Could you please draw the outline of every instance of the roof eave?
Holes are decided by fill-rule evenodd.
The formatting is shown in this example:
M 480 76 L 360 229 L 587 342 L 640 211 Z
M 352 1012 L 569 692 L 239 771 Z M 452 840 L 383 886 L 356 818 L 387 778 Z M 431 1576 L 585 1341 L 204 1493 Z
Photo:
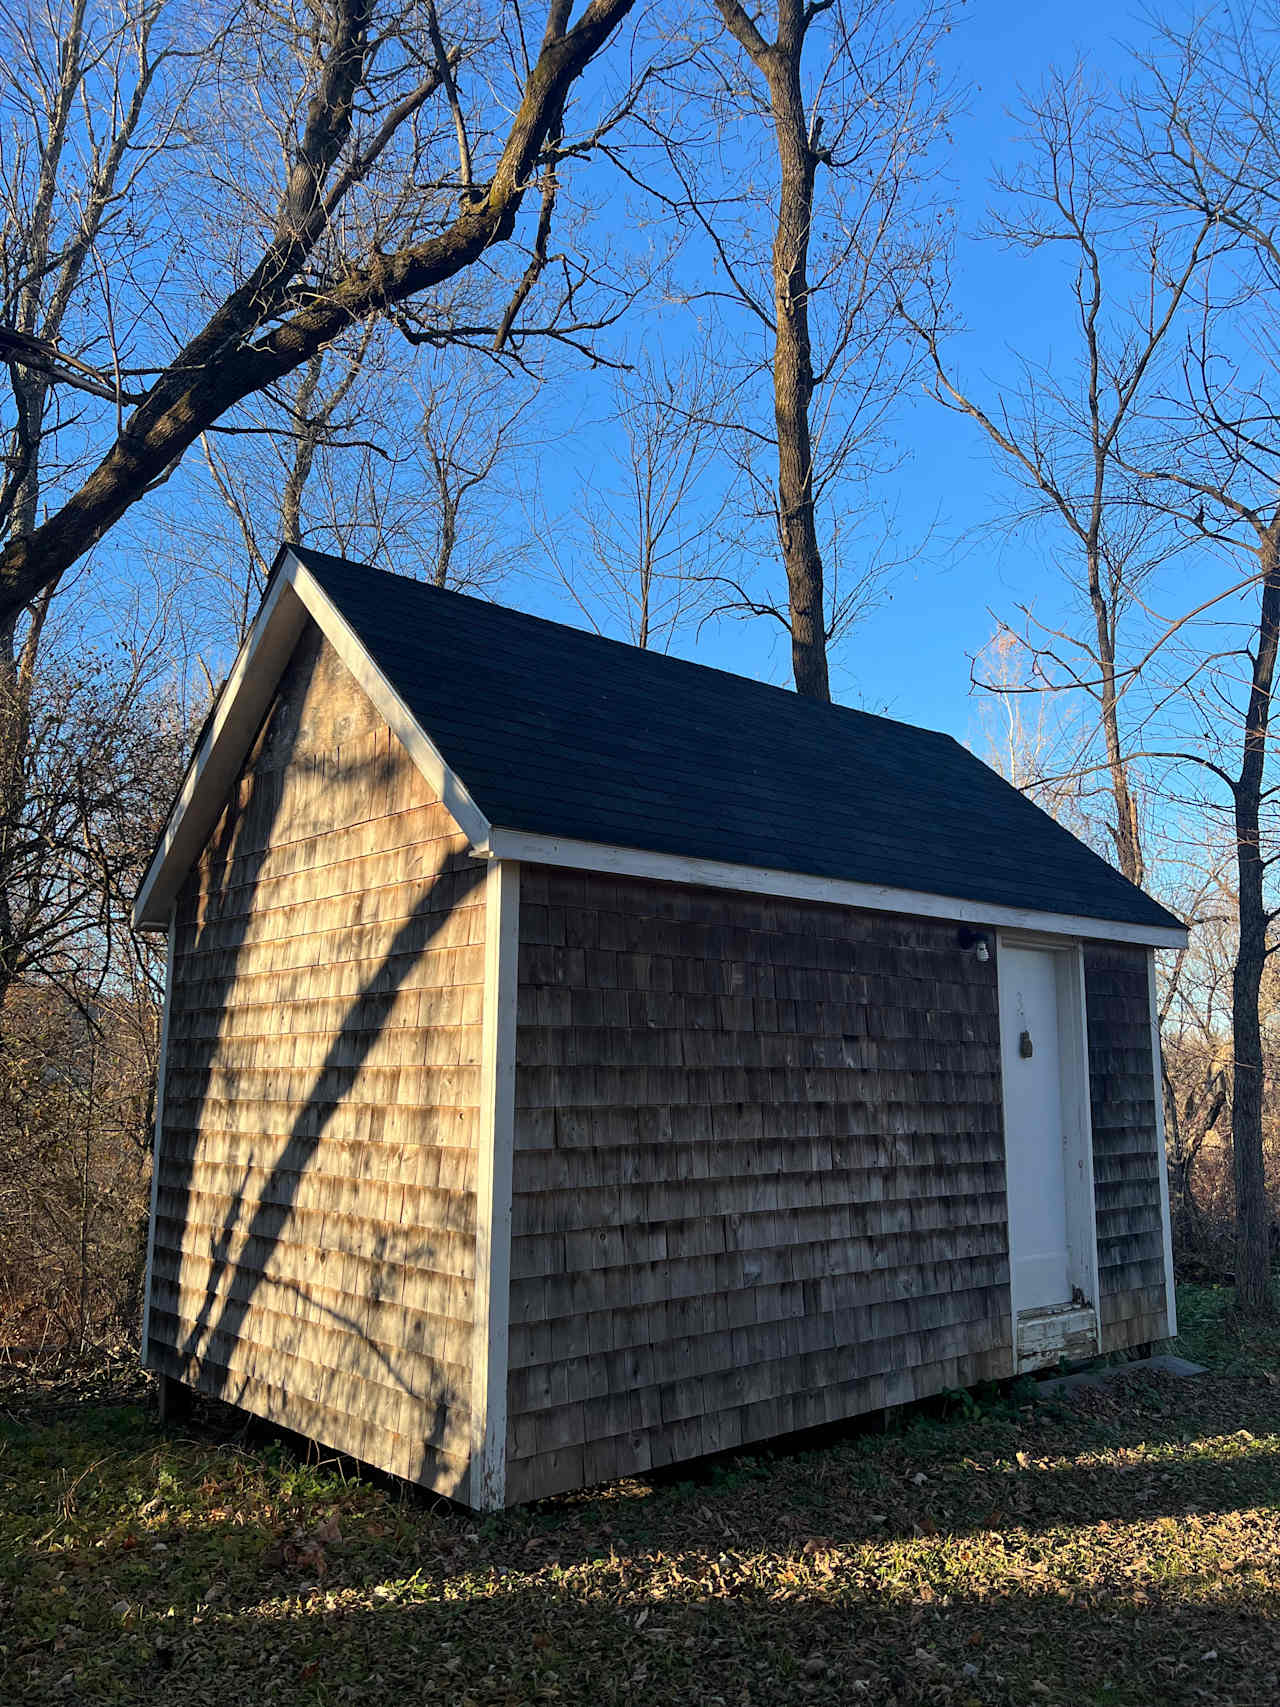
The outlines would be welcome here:
M 194 861 L 216 815 L 212 802 L 224 802 L 307 619 L 307 609 L 295 592 L 288 553 L 278 555 L 262 605 L 219 692 L 135 898 L 132 923 L 140 929 L 165 927 L 179 884 Z
M 263 604 L 209 716 L 134 904 L 134 923 L 137 928 L 165 928 L 181 883 L 199 854 L 229 794 L 308 619 L 313 620 L 443 802 L 478 855 L 691 884 L 1068 937 L 1108 940 L 1164 948 L 1184 947 L 1188 932 L 1168 914 L 1169 924 L 1117 921 L 1039 908 L 1005 905 L 861 882 L 494 827 L 311 571 L 290 546 L 283 546 L 273 566 Z
M 1022 930 L 1075 939 L 1112 941 L 1156 948 L 1182 948 L 1187 942 L 1187 928 L 1173 920 L 1169 925 L 1101 919 L 1073 913 L 992 903 L 862 882 L 584 841 L 495 827 L 479 851 L 488 857 L 715 888 L 952 921 L 1007 930 Z

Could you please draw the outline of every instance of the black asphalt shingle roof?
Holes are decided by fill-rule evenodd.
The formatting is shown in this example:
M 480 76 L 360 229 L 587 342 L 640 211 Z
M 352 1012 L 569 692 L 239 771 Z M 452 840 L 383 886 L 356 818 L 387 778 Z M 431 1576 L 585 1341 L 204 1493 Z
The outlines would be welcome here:
M 294 547 L 490 822 L 496 827 L 918 891 L 966 900 L 1143 925 L 1177 927 L 1177 920 L 950 737 L 851 709 L 816 702 L 759 682 L 634 647 L 301 547 Z

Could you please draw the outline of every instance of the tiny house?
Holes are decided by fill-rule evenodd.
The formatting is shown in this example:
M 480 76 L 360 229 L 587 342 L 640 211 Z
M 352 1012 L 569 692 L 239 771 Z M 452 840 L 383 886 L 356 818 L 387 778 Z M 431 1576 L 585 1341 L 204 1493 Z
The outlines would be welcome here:
M 295 546 L 281 551 L 255 624 L 208 720 L 135 906 L 138 924 L 169 932 L 143 1344 L 149 1368 L 484 1511 L 1073 1358 L 1143 1344 L 1175 1332 L 1153 953 L 1185 941 L 1180 923 L 950 738 L 625 645 Z

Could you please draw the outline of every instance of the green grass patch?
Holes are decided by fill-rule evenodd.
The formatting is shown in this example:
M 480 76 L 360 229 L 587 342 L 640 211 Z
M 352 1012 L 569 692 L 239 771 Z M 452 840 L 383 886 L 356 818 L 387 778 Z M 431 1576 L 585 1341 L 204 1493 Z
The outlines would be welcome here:
M 1232 1287 L 1184 1284 L 1177 1289 L 1179 1335 L 1173 1346 L 1179 1354 L 1201 1364 L 1216 1374 L 1280 1377 L 1280 1294 L 1275 1300 L 1278 1319 L 1252 1323 L 1239 1321 L 1236 1314 Z
M 279 1443 L 161 1433 L 147 1407 L 99 1401 L 0 1423 L 0 1701 L 17 1703 L 380 1704 L 464 1707 L 676 1703 L 699 1707 L 771 1707 L 783 1703 L 1030 1707 L 1269 1706 L 1280 1699 L 1280 1447 L 1275 1358 L 1260 1336 L 1233 1343 L 1224 1301 L 1199 1288 L 1183 1301 L 1181 1351 L 1206 1363 L 1202 1339 L 1232 1372 L 1189 1382 L 1127 1370 L 1105 1386 L 1037 1402 L 1025 1387 L 946 1401 L 889 1432 L 852 1432 L 815 1450 L 749 1454 L 666 1484 L 634 1481 L 482 1521 L 328 1462 L 307 1463 Z

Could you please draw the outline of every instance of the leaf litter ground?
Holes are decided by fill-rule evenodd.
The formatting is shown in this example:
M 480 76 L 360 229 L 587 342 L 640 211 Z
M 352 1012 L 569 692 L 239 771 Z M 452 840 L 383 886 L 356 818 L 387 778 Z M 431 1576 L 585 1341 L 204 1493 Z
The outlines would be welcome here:
M 1274 1707 L 1280 1699 L 1280 1349 L 1268 1333 L 1244 1339 L 1228 1330 L 1224 1295 L 1199 1287 L 1185 1292 L 1183 1354 L 1214 1364 L 1212 1375 L 1189 1381 L 1139 1370 L 1051 1399 L 958 1396 L 885 1432 L 849 1432 L 820 1446 L 739 1457 L 676 1480 L 632 1481 L 482 1521 L 331 1461 L 310 1462 L 265 1433 L 233 1434 L 233 1414 L 209 1409 L 178 1434 L 161 1432 L 145 1392 L 84 1383 L 73 1394 L 12 1376 L 0 1389 L 0 1701 L 16 1703 L 382 1704 L 742 1707 L 873 1702 L 878 1707 L 1163 1707 L 1163 1703 Z

